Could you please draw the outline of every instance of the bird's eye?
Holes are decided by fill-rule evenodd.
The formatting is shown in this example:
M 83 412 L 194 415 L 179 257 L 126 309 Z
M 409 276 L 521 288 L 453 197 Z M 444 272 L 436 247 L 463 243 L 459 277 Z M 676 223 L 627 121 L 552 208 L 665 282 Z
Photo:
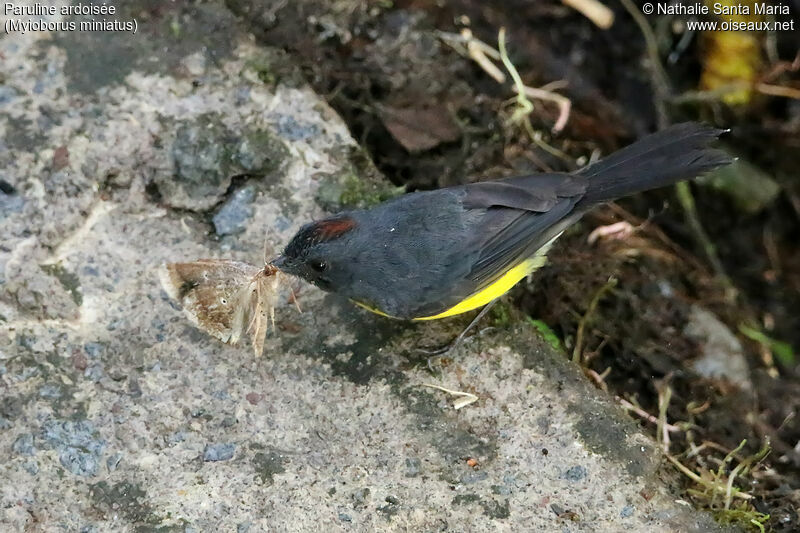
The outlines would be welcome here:
M 320 272 L 324 272 L 328 267 L 327 263 L 324 261 L 319 260 L 315 260 L 310 263 L 310 265 L 315 271 Z

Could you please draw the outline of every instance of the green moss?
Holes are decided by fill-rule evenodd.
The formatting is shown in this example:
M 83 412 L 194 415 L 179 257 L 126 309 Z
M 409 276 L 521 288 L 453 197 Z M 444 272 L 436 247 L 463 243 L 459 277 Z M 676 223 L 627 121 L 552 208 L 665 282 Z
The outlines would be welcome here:
M 252 463 L 257 475 L 265 485 L 273 485 L 273 475 L 286 472 L 284 464 L 289 462 L 279 451 L 272 449 L 266 450 L 268 451 L 256 453 L 253 458 Z
M 261 129 L 245 131 L 239 142 L 234 155 L 234 161 L 246 172 L 253 175 L 263 175 L 276 170 L 280 168 L 288 158 L 288 150 L 282 141 L 270 131 Z
M 41 270 L 47 274 L 56 277 L 62 286 L 71 296 L 76 305 L 81 306 L 83 302 L 80 287 L 80 280 L 75 274 L 67 270 L 59 264 L 53 264 L 51 265 L 40 265 Z
M 510 511 L 508 502 L 506 501 L 499 502 L 494 500 L 481 501 L 481 506 L 484 510 L 484 514 L 489 517 L 495 519 L 504 519 L 510 517 Z
M 463 494 L 457 495 L 453 498 L 452 503 L 454 505 L 467 505 L 473 503 L 480 502 L 480 498 L 477 494 L 469 493 L 467 494 Z
M 355 207 L 370 207 L 401 194 L 405 191 L 405 187 L 388 187 L 373 186 L 353 174 L 348 174 L 343 181 L 343 189 L 340 197 L 340 201 L 344 206 Z
M 273 87 L 279 84 L 285 85 L 291 87 L 298 87 L 303 85 L 304 81 L 302 74 L 291 59 L 282 50 L 274 49 L 262 49 L 245 63 L 245 69 L 253 72 L 259 81 L 269 86 Z
M 511 306 L 504 302 L 500 301 L 494 304 L 490 310 L 490 318 L 492 326 L 499 328 L 506 328 L 512 325 L 513 321 L 513 314 Z
M 338 175 L 330 175 L 321 181 L 316 198 L 318 203 L 325 209 L 329 211 L 338 211 L 344 209 L 359 209 L 368 208 L 399 195 L 405 191 L 405 187 L 394 187 L 383 182 L 377 183 L 363 179 L 350 170 Z
M 528 322 L 533 326 L 542 337 L 547 344 L 557 351 L 564 352 L 564 347 L 562 341 L 557 335 L 546 323 L 541 320 L 527 317 Z
M 343 169 L 341 173 L 329 175 L 321 181 L 318 191 L 317 198 L 318 203 L 325 209 L 329 211 L 338 211 L 344 209 L 367 208 L 405 193 L 405 187 L 397 187 L 388 182 L 376 168 L 367 154 L 361 148 L 350 146 L 338 148 L 331 153 L 332 159 L 340 162 Z
M 175 39 L 180 38 L 182 33 L 182 27 L 177 17 L 173 17 L 169 24 L 169 28 L 172 35 Z
M 765 529 L 764 527 L 771 515 L 759 512 L 751 508 L 752 509 L 724 509 L 713 511 L 713 515 L 716 521 L 724 525 L 732 525 L 740 527 L 747 531 L 764 533 Z
M 482 500 L 477 494 L 471 493 L 454 496 L 452 503 L 454 505 L 465 505 L 478 504 L 483 510 L 483 514 L 493 519 L 504 519 L 510 516 L 509 502 L 505 501 L 500 502 L 492 499 Z
M 90 486 L 90 497 L 95 505 L 103 509 L 109 517 L 119 513 L 128 521 L 137 526 L 155 526 L 161 522 L 160 518 L 155 515 L 151 506 L 146 499 L 146 493 L 139 485 L 125 481 L 109 485 L 105 480 Z

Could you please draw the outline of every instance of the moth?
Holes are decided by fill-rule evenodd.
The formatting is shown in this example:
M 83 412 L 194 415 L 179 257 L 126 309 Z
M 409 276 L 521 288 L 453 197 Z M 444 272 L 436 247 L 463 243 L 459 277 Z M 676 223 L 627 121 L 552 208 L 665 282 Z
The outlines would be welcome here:
M 269 323 L 275 331 L 274 311 L 279 295 L 279 289 L 286 276 L 275 267 L 267 263 L 261 268 L 243 262 L 220 259 L 201 259 L 193 262 L 165 264 L 160 271 L 161 284 L 169 296 L 181 304 L 186 315 L 195 326 L 226 343 L 237 344 L 245 333 L 249 333 L 255 356 L 262 355 L 265 338 Z

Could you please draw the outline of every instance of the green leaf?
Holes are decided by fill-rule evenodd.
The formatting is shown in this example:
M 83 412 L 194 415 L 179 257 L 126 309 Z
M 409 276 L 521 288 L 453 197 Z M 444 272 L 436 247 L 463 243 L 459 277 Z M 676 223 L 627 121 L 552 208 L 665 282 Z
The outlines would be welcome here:
M 530 317 L 527 317 L 528 322 L 540 333 L 545 341 L 554 349 L 560 351 L 564 351 L 563 344 L 558 336 L 546 323 L 539 319 L 534 319 Z
M 765 334 L 761 331 L 743 324 L 739 324 L 739 331 L 744 335 L 750 339 L 761 344 L 771 351 L 773 355 L 779 362 L 785 366 L 793 366 L 795 363 L 795 356 L 794 351 L 791 345 L 785 342 L 773 339 Z

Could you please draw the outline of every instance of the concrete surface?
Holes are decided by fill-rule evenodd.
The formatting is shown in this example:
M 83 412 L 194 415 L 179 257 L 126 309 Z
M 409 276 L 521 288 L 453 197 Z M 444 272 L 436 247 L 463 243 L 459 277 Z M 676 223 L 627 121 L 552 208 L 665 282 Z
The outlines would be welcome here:
M 260 262 L 264 245 L 277 251 L 301 224 L 336 206 L 376 199 L 391 189 L 380 181 L 336 114 L 305 86 L 279 52 L 258 47 L 221 4 L 171 5 L 161 8 L 134 2 L 120 17 L 139 16 L 139 34 L 33 32 L 0 37 L 0 383 L 0 531 L 712 531 L 711 518 L 675 501 L 658 477 L 659 456 L 652 443 L 620 411 L 588 385 L 580 372 L 523 325 L 482 334 L 461 346 L 434 376 L 414 347 L 440 343 L 465 324 L 464 319 L 412 326 L 376 317 L 310 287 L 300 287 L 301 315 L 289 304 L 278 309 L 279 334 L 268 338 L 264 357 L 255 360 L 248 346 L 230 347 L 193 328 L 160 287 L 155 269 L 163 262 L 218 256 Z M 422 387 L 423 382 L 476 393 L 480 400 L 456 412 L 445 393 Z

